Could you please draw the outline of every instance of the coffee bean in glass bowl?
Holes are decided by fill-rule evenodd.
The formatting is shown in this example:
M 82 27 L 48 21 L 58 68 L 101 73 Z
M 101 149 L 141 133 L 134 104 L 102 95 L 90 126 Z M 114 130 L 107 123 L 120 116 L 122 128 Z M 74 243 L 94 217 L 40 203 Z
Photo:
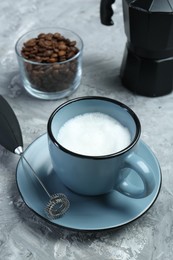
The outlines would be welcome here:
M 82 65 L 83 43 L 82 39 L 77 34 L 70 30 L 62 28 L 40 28 L 28 32 L 19 38 L 15 46 L 15 49 L 19 65 L 19 68 L 23 85 L 27 92 L 33 96 L 41 99 L 54 100 L 66 97 L 72 94 L 78 87 L 80 85 L 82 73 Z

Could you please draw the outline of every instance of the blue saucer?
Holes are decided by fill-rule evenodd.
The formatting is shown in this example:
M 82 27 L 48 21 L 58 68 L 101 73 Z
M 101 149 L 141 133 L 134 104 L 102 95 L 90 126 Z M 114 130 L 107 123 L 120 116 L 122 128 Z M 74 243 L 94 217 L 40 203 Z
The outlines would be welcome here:
M 153 192 L 147 197 L 143 199 L 135 199 L 129 198 L 115 191 L 113 191 L 108 194 L 100 196 L 82 196 L 74 193 L 64 186 L 58 178 L 52 167 L 50 159 L 47 141 L 47 135 L 44 134 L 33 142 L 25 151 L 25 156 L 46 187 L 50 194 L 59 193 L 64 193 L 68 198 L 70 202 L 70 207 L 64 216 L 58 219 L 52 220 L 48 219 L 44 211 L 45 206 L 47 203 L 49 198 L 34 176 L 31 170 L 27 166 L 21 158 L 17 166 L 16 175 L 17 186 L 22 197 L 27 206 L 40 216 L 52 223 L 63 227 L 78 230 L 96 231 L 110 229 L 120 227 L 135 220 L 144 214 L 154 203 L 159 193 L 161 185 L 161 171 L 157 160 L 150 148 L 142 141 L 139 142 L 138 154 L 144 158 L 152 168 L 155 174 L 156 186 Z M 128 180 L 140 186 L 141 182 L 138 176 L 133 172 L 129 175 Z

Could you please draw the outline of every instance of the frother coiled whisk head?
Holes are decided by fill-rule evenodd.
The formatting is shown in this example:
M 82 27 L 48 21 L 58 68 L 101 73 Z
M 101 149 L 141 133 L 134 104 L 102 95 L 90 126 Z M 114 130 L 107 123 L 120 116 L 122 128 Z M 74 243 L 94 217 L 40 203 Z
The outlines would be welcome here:
M 70 203 L 65 194 L 59 193 L 58 193 L 51 196 L 50 195 L 50 199 L 46 207 L 45 206 L 45 211 L 49 219 L 55 219 L 61 217 L 68 209 L 70 205 Z

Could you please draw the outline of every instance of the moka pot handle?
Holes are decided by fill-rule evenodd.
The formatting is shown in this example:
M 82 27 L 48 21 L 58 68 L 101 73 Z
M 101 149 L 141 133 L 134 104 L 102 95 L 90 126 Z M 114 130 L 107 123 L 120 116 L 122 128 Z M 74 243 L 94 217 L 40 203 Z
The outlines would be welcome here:
M 115 3 L 115 0 L 101 0 L 100 5 L 100 16 L 101 22 L 103 25 L 107 25 L 109 26 L 114 24 L 112 19 L 111 19 L 114 13 L 112 8 L 112 4 Z

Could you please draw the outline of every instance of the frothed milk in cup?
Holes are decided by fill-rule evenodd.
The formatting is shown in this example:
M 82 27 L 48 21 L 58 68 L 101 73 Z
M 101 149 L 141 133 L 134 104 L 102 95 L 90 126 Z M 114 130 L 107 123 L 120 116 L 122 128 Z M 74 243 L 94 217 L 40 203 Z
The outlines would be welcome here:
M 95 196 L 105 194 L 114 190 L 132 198 L 143 198 L 151 194 L 155 187 L 155 179 L 153 170 L 145 159 L 140 156 L 138 152 L 140 140 L 141 127 L 140 122 L 136 114 L 126 105 L 118 101 L 104 97 L 97 97 L 91 96 L 72 99 L 60 105 L 51 115 L 48 121 L 48 143 L 51 160 L 54 171 L 58 178 L 57 185 L 59 180 L 68 188 L 73 192 L 84 195 Z M 128 176 L 135 172 L 141 180 L 141 187 L 129 181 Z
M 60 129 L 57 136 L 57 140 L 62 146 L 71 151 L 79 154 L 93 156 L 102 156 L 112 154 L 120 151 L 126 148 L 131 142 L 131 137 L 128 129 L 125 127 L 118 121 L 112 117 L 106 114 L 98 112 L 93 112 L 91 113 L 85 113 L 74 117 L 68 120 Z

